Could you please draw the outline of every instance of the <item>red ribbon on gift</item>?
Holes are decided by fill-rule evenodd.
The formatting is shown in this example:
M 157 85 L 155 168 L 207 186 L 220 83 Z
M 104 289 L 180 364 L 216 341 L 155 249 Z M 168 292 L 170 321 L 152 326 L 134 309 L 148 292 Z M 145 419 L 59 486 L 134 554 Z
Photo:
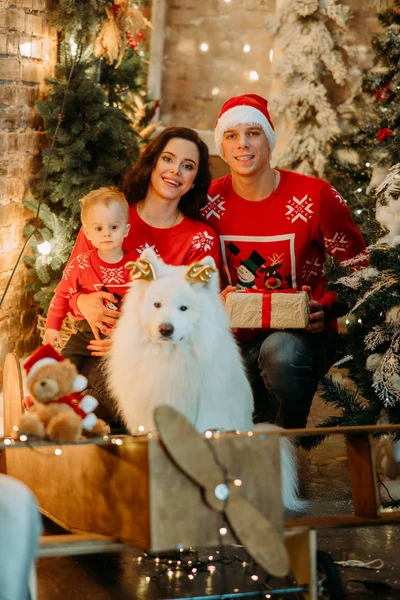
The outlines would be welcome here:
M 247 288 L 244 293 L 255 293 L 263 295 L 262 302 L 262 329 L 269 329 L 271 322 L 271 302 L 272 294 L 280 293 L 291 294 L 295 294 L 299 292 L 294 289 L 277 290 L 259 289 L 255 289 Z

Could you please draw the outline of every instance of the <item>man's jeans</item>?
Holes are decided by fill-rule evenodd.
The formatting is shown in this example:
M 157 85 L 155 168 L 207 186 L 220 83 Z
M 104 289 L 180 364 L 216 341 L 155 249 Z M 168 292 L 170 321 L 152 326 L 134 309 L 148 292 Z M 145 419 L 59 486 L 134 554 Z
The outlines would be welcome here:
M 28 600 L 29 596 L 28 583 L 31 570 L 33 568 L 38 542 L 42 529 L 41 519 L 34 496 L 25 485 L 9 476 L 0 475 L 0 600 Z
M 302 428 L 306 426 L 308 416 L 319 379 L 325 375 L 333 361 L 335 351 L 334 332 L 325 331 L 320 334 L 313 334 L 304 331 L 292 330 L 279 331 L 273 330 L 267 333 L 264 332 L 250 341 L 240 343 L 241 349 L 254 395 L 254 408 L 253 419 L 255 423 L 264 422 L 274 422 L 285 428 Z

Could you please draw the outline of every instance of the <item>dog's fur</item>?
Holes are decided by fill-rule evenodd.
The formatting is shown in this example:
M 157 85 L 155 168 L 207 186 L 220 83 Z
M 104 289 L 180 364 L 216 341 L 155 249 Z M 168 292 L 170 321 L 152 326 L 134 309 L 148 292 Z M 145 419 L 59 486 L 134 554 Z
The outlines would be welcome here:
M 111 393 L 117 400 L 119 412 L 131 433 L 155 429 L 153 413 L 157 405 L 167 404 L 177 409 L 202 433 L 207 429 L 230 430 L 254 430 L 252 421 L 253 397 L 236 342 L 232 337 L 225 309 L 219 297 L 218 274 L 214 272 L 208 284 L 197 283 L 191 284 L 184 278 L 189 268 L 166 265 L 148 248 L 141 256 L 152 264 L 157 278 L 153 281 L 135 280 L 125 298 L 121 316 L 113 334 L 113 344 L 106 363 L 107 376 Z M 281 438 L 281 459 L 283 482 L 283 497 L 286 508 L 299 511 L 304 505 L 297 495 L 298 482 L 294 447 L 288 438 Z M 201 262 L 215 267 L 213 259 L 207 256 Z M 257 425 L 257 429 L 275 428 L 271 424 Z M 166 327 L 171 335 L 165 336 L 161 332 Z

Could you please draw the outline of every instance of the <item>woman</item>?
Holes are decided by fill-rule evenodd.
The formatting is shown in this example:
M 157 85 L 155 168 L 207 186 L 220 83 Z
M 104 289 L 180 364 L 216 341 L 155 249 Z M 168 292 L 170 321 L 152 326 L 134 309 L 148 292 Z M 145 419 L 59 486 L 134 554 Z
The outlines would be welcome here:
M 200 221 L 200 210 L 206 205 L 208 188 L 211 182 L 208 150 L 206 145 L 194 130 L 182 127 L 168 127 L 150 142 L 138 162 L 125 176 L 121 188 L 130 204 L 129 215 L 130 231 L 123 244 L 124 250 L 137 252 L 138 256 L 145 247 L 152 246 L 166 263 L 177 265 L 195 262 L 207 255 L 212 255 L 218 264 L 219 260 L 218 237 L 210 227 Z M 116 301 L 106 290 L 90 294 L 76 294 L 69 299 L 71 312 L 83 315 L 91 326 L 94 336 L 88 347 L 94 357 L 103 356 L 111 346 L 111 338 L 101 339 L 100 332 L 104 333 L 108 331 L 107 325 L 113 325 L 118 317 L 118 313 L 106 307 L 104 303 Z M 96 388 L 89 391 L 102 402 L 106 394 L 104 379 L 98 375 L 99 366 L 96 360 L 88 363 L 91 367 L 83 373 Z M 91 244 L 80 231 L 71 258 L 90 249 Z M 99 416 L 108 417 L 99 411 Z

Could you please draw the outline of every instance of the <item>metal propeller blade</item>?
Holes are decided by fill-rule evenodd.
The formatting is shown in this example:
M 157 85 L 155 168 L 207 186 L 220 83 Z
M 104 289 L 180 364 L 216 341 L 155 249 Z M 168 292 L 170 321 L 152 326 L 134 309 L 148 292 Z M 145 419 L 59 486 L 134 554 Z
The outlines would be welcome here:
M 286 548 L 281 537 L 274 528 L 270 521 L 263 515 L 247 500 L 240 495 L 240 489 L 233 485 L 227 485 L 224 479 L 224 474 L 216 462 L 212 451 L 207 441 L 200 435 L 183 415 L 171 407 L 163 405 L 155 409 L 155 421 L 162 441 L 171 457 L 180 469 L 192 480 L 204 489 L 206 503 L 216 512 L 224 512 L 239 541 L 243 544 L 256 562 L 269 573 L 275 576 L 282 577 L 288 574 L 289 568 L 289 560 Z M 222 500 L 218 498 L 218 489 L 227 492 L 227 496 Z

